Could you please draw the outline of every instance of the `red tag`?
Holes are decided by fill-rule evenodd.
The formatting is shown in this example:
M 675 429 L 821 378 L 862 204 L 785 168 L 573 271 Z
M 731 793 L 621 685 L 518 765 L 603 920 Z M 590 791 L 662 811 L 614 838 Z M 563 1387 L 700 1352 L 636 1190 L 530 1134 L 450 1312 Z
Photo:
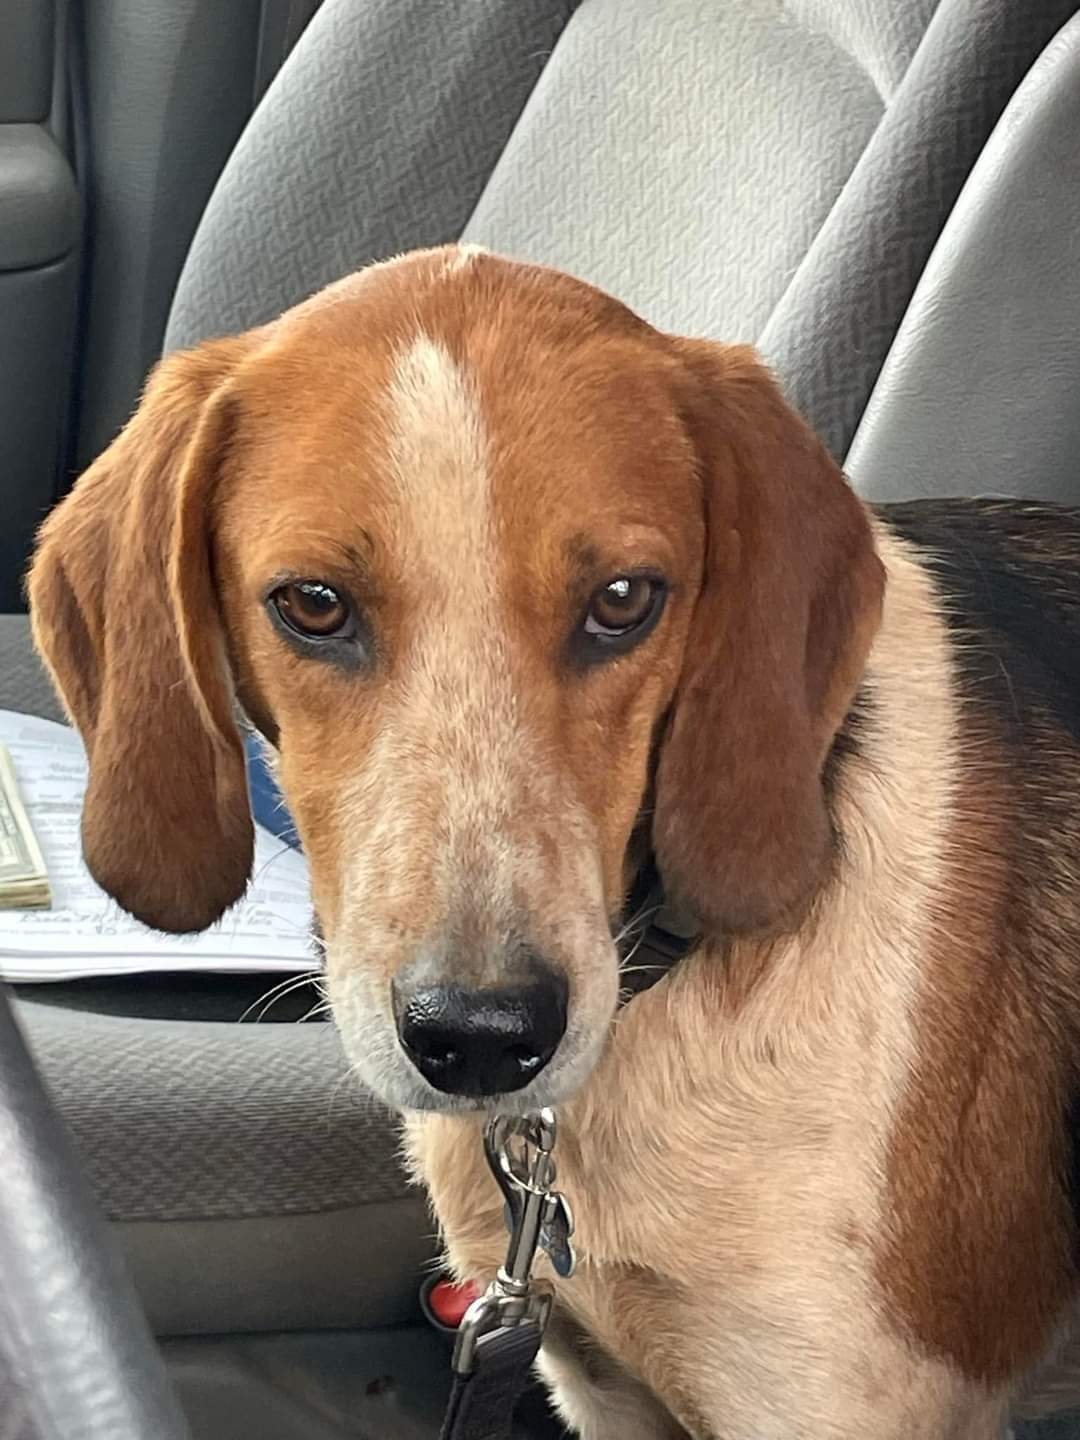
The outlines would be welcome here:
M 449 1328 L 457 1328 L 470 1305 L 483 1294 L 483 1288 L 475 1283 L 469 1282 L 459 1286 L 448 1281 L 439 1281 L 429 1290 L 428 1301 L 432 1313 L 441 1324 Z

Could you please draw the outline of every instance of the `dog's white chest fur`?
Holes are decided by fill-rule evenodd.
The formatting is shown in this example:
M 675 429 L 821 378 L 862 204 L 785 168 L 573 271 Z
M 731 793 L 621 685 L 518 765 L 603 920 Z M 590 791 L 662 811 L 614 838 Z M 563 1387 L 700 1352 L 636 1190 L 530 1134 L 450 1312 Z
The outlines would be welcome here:
M 755 1002 L 728 1034 L 699 1026 L 689 999 L 710 989 L 703 956 L 623 1011 L 609 1052 L 582 1096 L 560 1112 L 559 1184 L 573 1203 L 579 1271 L 558 1287 L 560 1314 L 543 1367 L 568 1417 L 588 1440 L 622 1440 L 684 1434 L 754 1440 L 798 1436 L 942 1436 L 942 1416 L 970 1412 L 971 1390 L 935 1360 L 917 1358 L 883 1318 L 875 1281 L 874 1239 L 883 1231 L 880 1145 L 896 1090 L 888 1059 L 850 1011 L 846 1024 L 807 1022 L 796 1044 L 752 1024 Z M 430 1189 L 452 1265 L 462 1275 L 486 1282 L 505 1256 L 502 1198 L 484 1163 L 479 1120 L 430 1115 L 409 1121 L 407 1142 L 418 1171 Z M 1001 1403 L 987 1396 L 986 1423 L 997 1426 Z M 581 1345 L 582 1332 L 600 1349 Z M 956 1434 L 996 1435 L 987 1429 Z

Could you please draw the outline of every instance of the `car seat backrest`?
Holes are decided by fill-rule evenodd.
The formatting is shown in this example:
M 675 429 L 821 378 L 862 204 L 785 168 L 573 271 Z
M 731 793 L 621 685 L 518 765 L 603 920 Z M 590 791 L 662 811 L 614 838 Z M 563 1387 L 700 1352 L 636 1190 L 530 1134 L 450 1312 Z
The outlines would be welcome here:
M 864 494 L 882 500 L 945 494 L 1019 497 L 1080 503 L 1080 15 L 1062 30 L 1024 81 L 972 173 L 927 266 L 847 458 L 850 472 Z
M 820 23 L 823 5 L 780 6 L 772 0 L 703 5 L 700 0 L 590 0 L 571 18 L 466 228 L 466 238 L 580 273 L 616 294 L 664 329 L 754 340 L 760 333 L 876 128 L 885 102 L 865 64 Z M 906 13 L 925 19 L 933 0 L 912 0 Z M 895 69 L 911 57 L 896 56 Z
M 760 343 L 804 411 L 840 456 L 845 452 L 921 270 L 960 187 L 1008 96 L 1073 3 L 1068 0 L 889 0 L 581 0 L 532 0 L 524 6 L 501 0 L 326 1 L 249 125 L 212 199 L 178 290 L 167 341 L 171 346 L 264 320 L 342 272 L 403 249 L 464 236 L 526 258 L 560 265 L 615 292 L 659 326 Z
M 230 158 L 197 232 L 176 295 L 166 339 L 168 349 L 263 322 L 341 275 L 402 250 L 458 237 L 574 4 L 567 0 L 325 0 L 268 90 Z

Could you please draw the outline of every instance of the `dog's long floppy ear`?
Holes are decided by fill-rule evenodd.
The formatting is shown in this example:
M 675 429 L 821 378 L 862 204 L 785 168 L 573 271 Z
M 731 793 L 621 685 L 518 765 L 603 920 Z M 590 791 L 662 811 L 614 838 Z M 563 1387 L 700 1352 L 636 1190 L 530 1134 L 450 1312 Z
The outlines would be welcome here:
M 91 767 L 82 823 L 84 856 L 93 876 L 122 907 L 153 927 L 181 933 L 205 928 L 242 895 L 250 875 L 253 841 L 243 749 L 237 725 L 211 571 L 207 510 L 229 419 L 218 395 L 253 340 L 245 336 L 177 354 L 157 367 L 134 418 L 44 523 L 29 580 L 33 634 L 67 710 L 85 740 Z
M 823 764 L 853 699 L 881 613 L 885 573 L 876 555 L 866 511 L 817 437 L 787 405 L 774 381 L 749 348 L 679 340 L 672 342 L 686 369 L 686 416 L 700 464 L 706 512 L 707 550 L 703 585 L 692 622 L 685 662 L 657 769 L 653 846 L 671 898 L 690 908 L 711 933 L 769 932 L 797 925 L 828 873 L 834 840 L 822 784 Z

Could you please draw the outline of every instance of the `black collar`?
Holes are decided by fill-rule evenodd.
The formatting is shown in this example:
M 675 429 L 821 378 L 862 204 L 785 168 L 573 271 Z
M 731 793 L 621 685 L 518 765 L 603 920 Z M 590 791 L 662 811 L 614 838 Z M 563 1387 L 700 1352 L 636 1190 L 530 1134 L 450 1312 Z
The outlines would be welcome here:
M 694 919 L 668 902 L 654 861 L 650 858 L 638 873 L 626 906 L 626 918 L 618 944 L 620 956 L 620 1004 L 624 1004 L 662 979 L 693 947 L 700 938 L 700 927 Z

